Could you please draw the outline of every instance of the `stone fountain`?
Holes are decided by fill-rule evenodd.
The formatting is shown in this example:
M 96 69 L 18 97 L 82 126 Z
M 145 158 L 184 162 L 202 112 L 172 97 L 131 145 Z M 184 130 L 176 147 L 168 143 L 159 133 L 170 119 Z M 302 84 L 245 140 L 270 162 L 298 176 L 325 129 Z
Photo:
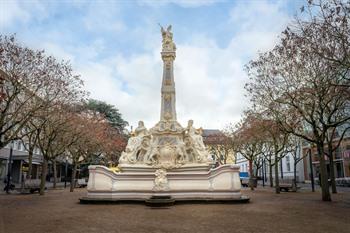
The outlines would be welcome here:
M 170 26 L 165 29 L 161 26 L 162 42 L 162 50 L 161 55 L 163 62 L 163 73 L 161 91 L 161 106 L 160 121 L 153 127 L 148 130 L 142 121 L 138 122 L 138 127 L 132 132 L 125 150 L 122 154 L 119 161 L 120 172 L 116 173 L 106 167 L 95 165 L 89 166 L 89 178 L 86 197 L 80 200 L 103 200 L 120 201 L 124 200 L 141 201 L 147 201 L 156 196 L 167 196 L 176 201 L 187 200 L 247 200 L 240 194 L 241 185 L 239 175 L 239 165 L 225 165 L 212 169 L 213 162 L 203 142 L 201 128 L 197 129 L 193 127 L 193 121 L 189 120 L 186 129 L 177 122 L 175 99 L 174 62 L 176 55 L 176 46 L 173 40 L 173 34 Z

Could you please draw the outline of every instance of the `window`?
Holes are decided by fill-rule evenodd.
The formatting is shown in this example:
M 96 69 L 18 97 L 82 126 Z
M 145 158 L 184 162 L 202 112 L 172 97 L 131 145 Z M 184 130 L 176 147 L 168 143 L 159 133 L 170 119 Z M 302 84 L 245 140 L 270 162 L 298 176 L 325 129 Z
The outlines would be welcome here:
M 340 147 L 338 147 L 335 152 L 335 159 L 341 159 L 342 157 L 342 151 Z
M 21 150 L 22 149 L 22 145 L 21 142 L 18 141 L 17 144 L 17 150 Z
M 286 161 L 287 171 L 290 172 L 291 171 L 290 162 L 290 156 L 286 156 Z

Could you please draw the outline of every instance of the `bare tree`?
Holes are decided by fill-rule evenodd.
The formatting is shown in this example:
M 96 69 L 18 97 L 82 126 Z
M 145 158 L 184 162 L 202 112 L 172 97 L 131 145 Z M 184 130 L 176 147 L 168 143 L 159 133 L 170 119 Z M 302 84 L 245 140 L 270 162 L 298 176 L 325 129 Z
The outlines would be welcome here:
M 301 7 L 301 14 L 296 18 L 291 27 L 287 28 L 286 33 L 292 36 L 299 45 L 307 46 L 311 50 L 314 56 L 328 61 L 338 69 L 339 75 L 343 80 L 343 82 L 335 82 L 334 85 L 339 85 L 350 86 L 350 80 L 349 70 L 350 66 L 350 0 L 308 0 L 307 4 Z
M 297 191 L 297 167 L 298 163 L 308 156 L 308 153 L 302 155 L 301 150 L 302 150 L 301 145 L 301 139 L 293 135 L 290 135 L 288 142 L 286 146 L 287 149 L 289 153 L 293 158 L 293 191 Z
M 251 190 L 254 190 L 254 186 L 253 181 L 254 180 L 253 165 L 254 161 L 258 160 L 260 155 L 262 154 L 263 148 L 263 142 L 260 129 L 259 120 L 255 116 L 251 114 L 247 114 L 241 122 L 237 124 L 236 129 L 232 134 L 237 144 L 237 146 L 235 149 L 237 153 L 241 154 L 244 158 L 248 160 L 249 166 L 249 172 L 250 176 L 249 183 Z
M 45 56 L 44 51 L 35 51 L 19 44 L 16 40 L 14 36 L 0 36 L 0 100 L 1 98 L 0 107 L 0 149 L 12 141 L 21 139 L 27 150 L 29 155 L 29 164 L 28 179 L 31 174 L 31 167 L 33 152 L 38 143 L 39 131 L 39 127 L 44 126 L 45 121 L 39 120 L 46 117 L 58 106 L 73 102 L 79 102 L 85 93 L 81 90 L 82 83 L 78 76 L 72 74 L 72 69 L 68 62 L 63 61 L 59 62 L 53 56 Z
M 266 140 L 265 139 L 262 151 L 262 154 L 264 158 L 268 163 L 269 169 L 269 179 L 270 187 L 273 187 L 273 169 L 274 165 L 273 152 L 273 147 L 272 143 L 268 143 L 270 142 Z
M 219 132 L 221 133 L 217 133 L 207 136 L 205 140 L 205 144 L 215 157 L 215 161 L 217 161 L 220 165 L 227 164 L 230 158 L 233 159 L 233 144 L 232 139 L 230 136 L 223 134 L 225 133 Z
M 276 193 L 280 193 L 278 169 L 279 169 L 279 163 L 282 159 L 288 152 L 289 133 L 285 132 L 280 126 L 274 119 L 268 119 L 269 114 L 254 114 L 260 117 L 259 124 L 260 129 L 263 133 L 264 139 L 265 145 L 264 143 L 265 148 L 272 157 L 274 167 L 275 171 L 275 189 Z
M 22 129 L 32 117 L 36 111 L 42 108 L 42 103 L 38 102 L 36 93 L 46 84 L 43 81 L 42 77 L 46 76 L 45 70 L 42 66 L 45 58 L 42 51 L 34 51 L 28 48 L 24 47 L 17 43 L 14 36 L 0 36 L 0 110 L 0 148 L 2 148 L 12 141 L 20 139 Z
M 74 130 L 71 132 L 77 140 L 68 147 L 69 153 L 73 163 L 72 178 L 71 182 L 70 191 L 73 192 L 75 185 L 75 181 L 77 174 L 77 170 L 80 165 L 85 162 L 91 160 L 91 156 L 102 155 L 111 158 L 113 154 L 124 149 L 125 145 L 125 140 L 121 140 L 122 137 L 119 130 L 114 127 L 109 123 L 105 117 L 95 112 L 88 111 L 84 111 L 76 114 L 75 119 L 71 123 Z
M 329 129 L 343 124 L 350 119 L 347 109 L 349 108 L 349 87 L 344 86 L 344 78 L 340 70 L 333 62 L 314 55 L 313 50 L 306 43 L 302 44 L 292 35 L 286 30 L 280 44 L 276 46 L 273 50 L 265 54 L 261 54 L 257 60 L 250 62 L 247 68 L 251 81 L 247 86 L 247 89 L 250 93 L 252 102 L 263 111 L 268 111 L 269 113 L 285 132 L 291 133 L 309 142 L 314 143 L 317 147 L 320 164 L 322 191 L 322 200 L 326 201 L 330 201 L 331 199 L 328 187 L 328 180 L 324 156 L 325 152 L 324 145 L 327 133 Z
M 36 120 L 34 119 L 30 119 L 23 128 L 22 130 L 23 134 L 20 137 L 23 144 L 25 148 L 28 153 L 28 171 L 26 177 L 26 179 L 31 179 L 32 169 L 32 161 L 35 149 L 38 148 L 37 142 L 38 138 L 38 136 L 37 132 L 33 126 L 33 120 Z
M 41 123 L 37 129 L 38 135 L 39 135 L 38 140 L 38 144 L 40 149 L 43 156 L 42 174 L 41 179 L 40 191 L 40 195 L 44 195 L 46 180 L 48 164 L 49 161 L 54 159 L 57 154 L 56 153 L 59 146 L 63 151 L 66 146 L 66 142 L 64 144 L 65 136 L 69 137 L 68 132 L 69 130 L 67 126 L 67 122 L 68 118 L 65 114 L 65 111 L 62 109 L 57 109 L 53 112 L 45 116 L 40 119 Z

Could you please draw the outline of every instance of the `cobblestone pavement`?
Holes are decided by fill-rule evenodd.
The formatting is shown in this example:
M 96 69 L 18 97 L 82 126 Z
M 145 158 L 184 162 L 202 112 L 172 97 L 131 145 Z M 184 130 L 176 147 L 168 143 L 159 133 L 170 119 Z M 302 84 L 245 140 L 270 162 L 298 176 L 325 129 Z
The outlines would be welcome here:
M 321 196 L 319 191 L 312 193 L 306 190 L 295 193 L 288 193 L 274 194 L 272 189 L 268 187 L 260 187 L 254 192 L 244 188 L 243 193 L 251 197 L 251 202 L 247 204 L 180 204 L 165 208 L 152 208 L 139 204 L 81 205 L 77 199 L 85 194 L 86 189 L 77 189 L 74 193 L 70 193 L 68 189 L 50 190 L 42 197 L 37 194 L 29 195 L 0 195 L 0 233 L 34 233 L 93 232 L 120 232 L 124 233 L 133 232 L 145 232 L 149 233 L 156 232 L 208 232 L 212 233 L 229 232 L 304 232 L 334 232 L 341 233 L 350 231 L 350 192 L 341 192 L 332 196 L 333 202 L 327 203 L 320 201 Z

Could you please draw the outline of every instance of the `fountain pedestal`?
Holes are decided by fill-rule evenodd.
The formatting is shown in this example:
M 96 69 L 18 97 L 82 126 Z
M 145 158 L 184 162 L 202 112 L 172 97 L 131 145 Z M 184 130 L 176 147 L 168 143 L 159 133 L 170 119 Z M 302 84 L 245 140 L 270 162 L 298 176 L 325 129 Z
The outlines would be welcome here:
M 160 195 L 168 196 L 177 201 L 200 200 L 241 200 L 242 196 L 240 191 L 241 187 L 239 176 L 239 166 L 235 165 L 226 165 L 218 167 L 214 169 L 210 169 L 203 167 L 194 167 L 189 164 L 178 169 L 170 169 L 170 170 L 139 167 L 129 168 L 127 172 L 116 173 L 103 166 L 89 166 L 89 172 L 88 193 L 87 198 L 91 200 L 113 200 L 136 201 L 144 201 L 149 199 L 153 196 Z

